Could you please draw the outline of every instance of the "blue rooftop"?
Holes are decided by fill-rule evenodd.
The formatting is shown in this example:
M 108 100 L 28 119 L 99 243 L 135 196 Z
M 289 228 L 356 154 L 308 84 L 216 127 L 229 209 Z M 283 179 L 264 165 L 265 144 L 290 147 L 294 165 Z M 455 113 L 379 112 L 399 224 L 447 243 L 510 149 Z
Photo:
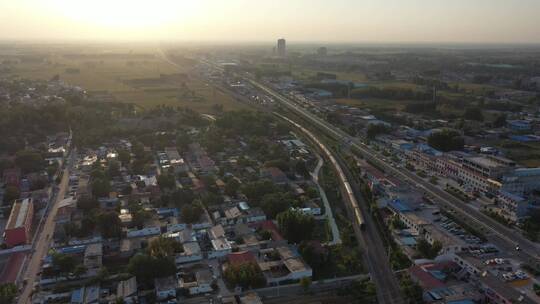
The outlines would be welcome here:
M 72 293 L 71 298 L 71 303 L 83 303 L 84 301 L 84 287 L 82 287 L 82 288 L 74 290 Z
M 462 300 L 450 301 L 446 303 L 448 304 L 475 304 L 475 302 L 470 299 L 464 299 L 466 300 Z
M 390 207 L 396 211 L 401 213 L 406 212 L 410 212 L 411 210 L 409 206 L 405 203 L 398 199 L 394 199 L 396 200 L 392 200 L 389 204 Z
M 86 247 L 86 245 L 78 245 L 76 246 L 64 247 L 56 250 L 59 251 L 57 252 L 64 254 L 75 254 L 82 253 L 85 251 Z
M 401 240 L 401 243 L 407 246 L 413 246 L 417 243 L 415 238 L 413 237 L 403 237 L 399 240 Z

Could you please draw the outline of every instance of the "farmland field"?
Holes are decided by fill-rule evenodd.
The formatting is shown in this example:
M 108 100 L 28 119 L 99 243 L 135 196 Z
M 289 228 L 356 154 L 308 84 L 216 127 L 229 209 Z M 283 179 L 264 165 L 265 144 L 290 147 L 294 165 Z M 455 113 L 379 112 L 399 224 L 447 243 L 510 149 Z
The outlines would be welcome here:
M 4 75 L 32 79 L 48 80 L 58 75 L 61 80 L 69 84 L 79 86 L 87 91 L 97 100 L 102 99 L 136 103 L 141 108 L 145 109 L 160 105 L 166 105 L 188 107 L 196 111 L 208 113 L 215 111 L 215 104 L 222 105 L 224 110 L 231 110 L 246 107 L 231 97 L 211 87 L 197 76 L 195 69 L 195 62 L 188 60 L 182 60 L 182 70 L 166 62 L 159 55 L 159 48 L 145 47 L 129 48 L 123 47 L 104 49 L 97 47 L 81 48 L 73 49 L 68 47 L 46 48 L 28 46 L 9 53 L 0 53 L 0 61 L 12 61 Z

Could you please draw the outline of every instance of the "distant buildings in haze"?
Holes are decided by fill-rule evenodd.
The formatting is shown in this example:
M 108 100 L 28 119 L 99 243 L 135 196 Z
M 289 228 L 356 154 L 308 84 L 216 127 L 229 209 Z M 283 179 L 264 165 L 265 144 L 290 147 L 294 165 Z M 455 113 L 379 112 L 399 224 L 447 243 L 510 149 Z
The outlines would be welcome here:
M 317 55 L 320 56 L 326 56 L 328 53 L 328 51 L 326 47 L 321 47 L 317 49 Z

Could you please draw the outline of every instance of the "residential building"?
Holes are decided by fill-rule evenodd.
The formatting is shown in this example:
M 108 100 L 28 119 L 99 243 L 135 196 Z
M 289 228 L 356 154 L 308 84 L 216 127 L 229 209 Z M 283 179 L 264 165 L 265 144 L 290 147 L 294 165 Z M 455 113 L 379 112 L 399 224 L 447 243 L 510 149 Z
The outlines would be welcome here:
M 286 246 L 282 246 L 282 247 L 266 249 L 262 249 L 259 254 L 260 258 L 258 262 L 259 267 L 265 276 L 267 283 L 272 284 L 278 284 L 285 281 L 299 280 L 306 277 L 311 278 L 312 274 L 312 269 L 305 263 L 297 252 L 290 247 Z
M 200 246 L 197 242 L 188 242 L 182 244 L 183 248 L 183 252 L 176 255 L 175 260 L 176 264 L 190 263 L 200 261 L 204 258 L 203 257 Z
M 173 276 L 168 277 L 158 278 L 154 279 L 154 284 L 156 292 L 156 296 L 159 301 L 177 297 L 176 296 L 176 291 L 178 287 L 178 283 L 177 279 Z
M 508 120 L 507 123 L 507 127 L 512 130 L 515 131 L 530 131 L 532 127 L 531 126 L 531 122 L 526 120 Z
M 70 304 L 98 304 L 100 301 L 100 287 L 98 286 L 86 286 L 76 290 L 72 292 L 71 297 Z
M 131 304 L 136 303 L 137 299 L 137 284 L 136 277 L 131 277 L 131 278 L 127 280 L 121 281 L 118 283 L 117 288 L 116 297 L 124 300 L 124 303 L 129 304 Z
M 194 295 L 206 293 L 213 291 L 212 284 L 213 279 L 212 274 L 208 269 L 206 269 L 196 271 L 194 275 L 189 274 L 185 274 L 181 276 L 180 281 L 180 288 L 187 289 L 190 295 Z
M 91 244 L 87 245 L 84 254 L 84 266 L 88 269 L 100 269 L 102 265 L 103 248 L 102 243 L 93 243 L 95 244 Z

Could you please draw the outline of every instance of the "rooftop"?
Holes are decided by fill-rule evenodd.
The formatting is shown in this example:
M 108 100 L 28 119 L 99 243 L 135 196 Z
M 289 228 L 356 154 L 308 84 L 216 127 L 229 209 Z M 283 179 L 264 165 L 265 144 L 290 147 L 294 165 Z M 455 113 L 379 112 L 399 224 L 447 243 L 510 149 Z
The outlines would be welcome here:
M 9 229 L 13 229 L 18 228 L 25 225 L 26 220 L 28 219 L 27 215 L 31 207 L 29 205 L 33 203 L 30 198 L 25 198 L 27 199 L 18 200 L 14 203 L 6 226 L 6 230 Z

